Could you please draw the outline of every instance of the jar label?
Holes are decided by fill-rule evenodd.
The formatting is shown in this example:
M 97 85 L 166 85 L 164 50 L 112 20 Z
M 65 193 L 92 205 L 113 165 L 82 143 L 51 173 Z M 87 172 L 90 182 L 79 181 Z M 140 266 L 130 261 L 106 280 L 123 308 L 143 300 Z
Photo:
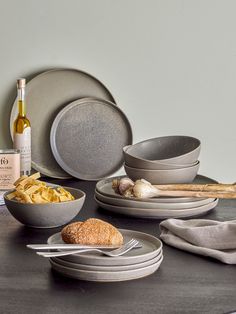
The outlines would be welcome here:
M 20 176 L 20 155 L 19 153 L 17 154 L 0 154 L 0 190 L 6 190 L 14 188 L 14 183 Z

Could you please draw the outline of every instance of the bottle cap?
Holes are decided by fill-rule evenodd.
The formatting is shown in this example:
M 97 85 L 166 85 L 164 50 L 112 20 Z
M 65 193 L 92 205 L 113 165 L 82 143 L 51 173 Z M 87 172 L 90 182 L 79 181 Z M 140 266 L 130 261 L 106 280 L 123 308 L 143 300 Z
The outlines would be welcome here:
M 25 87 L 26 83 L 26 79 L 24 78 L 21 78 L 17 79 L 17 88 L 20 89 Z

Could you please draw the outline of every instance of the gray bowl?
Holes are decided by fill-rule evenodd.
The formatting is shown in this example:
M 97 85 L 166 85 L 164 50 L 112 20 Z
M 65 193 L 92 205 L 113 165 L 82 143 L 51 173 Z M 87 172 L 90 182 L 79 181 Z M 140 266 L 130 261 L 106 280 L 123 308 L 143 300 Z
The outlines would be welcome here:
M 177 169 L 165 170 L 150 170 L 135 168 L 130 167 L 126 165 L 124 165 L 125 170 L 129 178 L 130 178 L 135 181 L 139 179 L 144 179 L 148 181 L 153 184 L 170 184 L 187 183 L 191 183 L 197 175 L 200 164 L 200 162 L 197 163 L 197 164 L 191 167 Z
M 195 163 L 183 164 L 170 164 L 157 161 L 151 161 L 139 158 L 136 157 L 131 155 L 128 153 L 128 149 L 130 146 L 130 145 L 123 147 L 123 154 L 125 162 L 126 165 L 130 167 L 143 169 L 152 170 L 167 170 L 183 168 L 190 167 L 195 165 L 199 162 L 198 161 L 194 162 Z
M 151 139 L 137 143 L 128 147 L 125 152 L 131 156 L 135 157 L 143 161 L 150 161 L 158 163 L 171 164 L 182 166 L 187 164 L 191 164 L 195 163 L 198 159 L 200 152 L 201 145 L 200 140 L 192 137 L 186 136 L 166 136 Z
M 24 204 L 14 200 L 8 200 L 6 196 L 13 191 L 12 190 L 5 193 L 4 196 L 4 200 L 7 208 L 14 218 L 23 224 L 30 227 L 41 228 L 52 228 L 56 227 L 61 226 L 71 221 L 80 211 L 84 203 L 86 195 L 84 192 L 78 189 L 67 187 L 63 187 L 67 190 L 76 198 L 72 201 L 58 203 L 34 204 Z

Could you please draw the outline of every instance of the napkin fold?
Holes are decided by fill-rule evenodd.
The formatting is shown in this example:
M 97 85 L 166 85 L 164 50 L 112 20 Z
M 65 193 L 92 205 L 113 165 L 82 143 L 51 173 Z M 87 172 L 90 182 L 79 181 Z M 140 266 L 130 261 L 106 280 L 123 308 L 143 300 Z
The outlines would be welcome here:
M 197 254 L 215 258 L 226 264 L 236 264 L 236 220 L 222 222 L 210 220 L 198 219 L 185 220 L 175 219 L 168 219 L 160 223 L 160 227 L 161 233 L 160 238 L 167 244 L 177 248 Z

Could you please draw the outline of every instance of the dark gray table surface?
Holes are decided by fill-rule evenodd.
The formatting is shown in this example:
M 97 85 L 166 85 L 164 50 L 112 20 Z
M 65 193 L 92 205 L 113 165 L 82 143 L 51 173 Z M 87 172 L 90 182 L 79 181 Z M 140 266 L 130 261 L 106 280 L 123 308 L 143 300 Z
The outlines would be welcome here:
M 225 313 L 236 310 L 236 266 L 223 264 L 212 259 L 195 255 L 164 245 L 164 260 L 158 271 L 152 275 L 142 279 L 115 283 L 99 283 L 80 281 L 64 277 L 51 270 L 48 260 L 36 255 L 33 251 L 26 249 L 25 245 L 29 243 L 44 243 L 50 235 L 60 230 L 60 228 L 48 229 L 36 229 L 24 227 L 12 217 L 4 206 L 0 206 L 0 313 L 49 313 L 53 314 L 80 313 L 204 313 Z M 75 220 L 82 220 L 92 217 L 104 219 L 118 227 L 146 232 L 159 237 L 159 220 L 136 219 L 107 212 L 99 208 L 93 198 L 95 183 L 89 182 L 72 180 L 60 181 L 50 180 L 68 186 L 77 187 L 85 191 L 87 195 L 85 205 Z M 236 217 L 236 200 L 221 200 L 215 210 L 202 217 L 217 220 L 230 220 Z

